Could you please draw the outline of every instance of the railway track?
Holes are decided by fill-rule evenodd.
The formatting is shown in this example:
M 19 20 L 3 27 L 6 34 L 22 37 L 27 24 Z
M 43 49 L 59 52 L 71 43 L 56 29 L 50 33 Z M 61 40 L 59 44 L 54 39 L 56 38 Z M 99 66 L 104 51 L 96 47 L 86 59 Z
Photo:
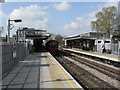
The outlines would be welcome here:
M 116 89 L 120 87 L 119 84 L 120 86 L 120 71 L 116 69 L 109 67 L 105 65 L 89 59 L 87 58 L 85 58 L 75 54 L 62 51 L 59 51 L 57 54 L 53 55 L 64 67 L 81 85 L 85 88 L 109 88 Z M 98 76 L 101 75 L 100 77 Z M 112 81 L 109 81 L 110 80 Z
M 120 70 L 118 69 L 112 68 L 108 66 L 106 66 L 106 65 L 92 60 L 84 57 L 84 58 L 80 56 L 75 54 L 71 54 L 70 56 L 69 54 L 69 57 L 77 61 L 90 67 L 96 69 L 96 70 L 101 72 L 107 75 L 108 76 L 112 77 L 112 78 L 117 80 L 120 81 Z

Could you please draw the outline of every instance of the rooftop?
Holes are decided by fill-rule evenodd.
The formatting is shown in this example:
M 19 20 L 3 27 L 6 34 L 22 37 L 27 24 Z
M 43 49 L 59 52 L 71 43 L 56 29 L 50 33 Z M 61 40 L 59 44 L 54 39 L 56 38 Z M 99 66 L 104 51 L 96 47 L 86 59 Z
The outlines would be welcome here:
M 87 32 L 89 33 L 79 34 L 81 35 L 72 36 L 64 38 L 65 39 L 72 39 L 70 38 L 75 39 L 81 38 L 92 39 L 96 39 L 100 37 L 103 37 L 104 32 Z M 99 35 L 98 36 L 98 34 L 99 34 Z

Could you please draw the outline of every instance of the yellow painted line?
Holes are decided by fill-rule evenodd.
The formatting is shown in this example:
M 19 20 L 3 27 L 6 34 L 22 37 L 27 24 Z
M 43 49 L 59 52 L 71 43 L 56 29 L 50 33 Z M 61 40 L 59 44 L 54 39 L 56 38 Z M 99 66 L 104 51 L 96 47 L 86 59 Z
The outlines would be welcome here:
M 54 62 L 59 70 L 63 75 L 72 88 L 76 88 L 75 87 L 65 74 L 55 61 L 54 59 Z M 52 60 L 53 60 L 53 59 L 52 58 Z

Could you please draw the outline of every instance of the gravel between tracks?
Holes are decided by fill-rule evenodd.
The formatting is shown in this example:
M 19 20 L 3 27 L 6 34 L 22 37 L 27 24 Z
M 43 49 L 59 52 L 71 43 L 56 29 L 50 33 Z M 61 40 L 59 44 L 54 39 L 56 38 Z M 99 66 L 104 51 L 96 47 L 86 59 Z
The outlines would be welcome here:
M 96 70 L 85 65 L 75 61 L 75 60 L 72 59 L 65 56 L 63 57 L 65 58 L 75 63 L 75 64 L 88 71 L 94 75 L 98 77 L 108 83 L 116 88 L 118 88 L 119 90 L 120 86 L 120 82 L 119 81 L 112 78 Z

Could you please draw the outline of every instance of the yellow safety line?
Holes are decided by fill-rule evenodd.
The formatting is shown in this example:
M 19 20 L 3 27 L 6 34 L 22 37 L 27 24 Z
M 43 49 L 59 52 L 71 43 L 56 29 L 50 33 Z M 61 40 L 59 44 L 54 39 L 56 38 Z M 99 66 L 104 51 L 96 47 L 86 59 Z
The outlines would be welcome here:
M 76 88 L 75 87 L 68 78 L 62 70 L 55 61 L 54 59 L 54 62 L 57 66 L 59 70 L 63 75 L 72 88 Z

